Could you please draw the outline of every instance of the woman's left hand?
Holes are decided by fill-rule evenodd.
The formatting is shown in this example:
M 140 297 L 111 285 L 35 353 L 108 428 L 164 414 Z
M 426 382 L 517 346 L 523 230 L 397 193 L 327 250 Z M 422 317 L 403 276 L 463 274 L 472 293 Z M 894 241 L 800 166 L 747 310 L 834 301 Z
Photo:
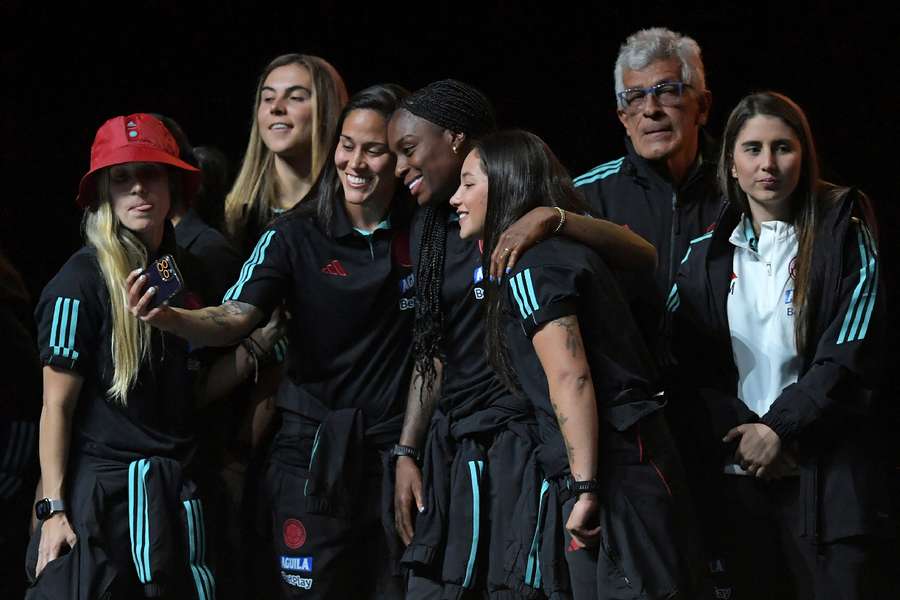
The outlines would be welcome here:
M 735 454 L 735 460 L 744 469 L 759 478 L 769 478 L 768 471 L 780 456 L 782 447 L 780 438 L 770 427 L 761 423 L 751 423 L 741 425 L 730 430 L 723 439 L 725 443 L 741 438 Z
M 533 209 L 513 224 L 500 236 L 491 256 L 491 262 L 490 275 L 492 280 L 499 282 L 504 273 L 513 268 L 517 260 L 523 252 L 550 236 L 560 219 L 559 211 L 551 207 L 542 206 Z
M 598 524 L 600 504 L 599 500 L 594 493 L 582 493 L 578 498 L 568 519 L 565 526 L 574 541 L 575 548 L 589 548 L 599 545 L 602 528 Z

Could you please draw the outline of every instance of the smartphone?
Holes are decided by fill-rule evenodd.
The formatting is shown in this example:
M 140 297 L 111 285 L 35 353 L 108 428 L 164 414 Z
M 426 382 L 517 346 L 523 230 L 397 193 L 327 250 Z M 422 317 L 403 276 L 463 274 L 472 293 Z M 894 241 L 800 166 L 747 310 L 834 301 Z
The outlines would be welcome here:
M 157 307 L 177 294 L 183 287 L 183 279 L 172 256 L 164 255 L 153 262 L 142 274 L 147 277 L 147 289 L 152 286 L 156 288 L 156 292 L 151 300 L 148 310 Z

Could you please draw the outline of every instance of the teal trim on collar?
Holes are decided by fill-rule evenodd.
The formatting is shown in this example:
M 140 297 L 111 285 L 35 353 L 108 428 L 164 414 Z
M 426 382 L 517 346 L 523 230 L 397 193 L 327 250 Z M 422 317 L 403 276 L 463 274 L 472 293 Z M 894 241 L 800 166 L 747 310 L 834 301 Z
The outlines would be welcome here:
M 392 229 L 390 215 L 389 216 L 377 224 L 375 228 L 371 231 L 366 231 L 355 227 L 353 228 L 356 232 L 365 237 L 371 236 L 374 232 L 379 230 L 386 229 Z

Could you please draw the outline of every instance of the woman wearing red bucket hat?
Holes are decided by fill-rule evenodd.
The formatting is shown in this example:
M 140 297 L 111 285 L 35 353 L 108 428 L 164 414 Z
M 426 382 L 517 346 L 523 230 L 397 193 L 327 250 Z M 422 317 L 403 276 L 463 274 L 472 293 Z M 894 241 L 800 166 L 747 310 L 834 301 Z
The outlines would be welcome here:
M 194 486 L 182 470 L 194 447 L 191 426 L 193 375 L 188 358 L 189 348 L 180 338 L 154 330 L 128 314 L 123 289 L 129 273 L 168 253 L 178 256 L 168 215 L 173 199 L 181 194 L 192 194 L 199 182 L 199 172 L 180 158 L 177 144 L 165 126 L 150 114 L 135 114 L 109 119 L 98 131 L 92 147 L 90 169 L 81 181 L 77 203 L 85 209 L 83 224 L 86 245 L 75 253 L 43 290 L 36 312 L 43 369 L 44 399 L 40 427 L 40 459 L 44 496 L 34 507 L 41 524 L 31 542 L 25 562 L 33 583 L 28 597 L 78 598 L 160 596 L 214 598 L 213 576 L 204 563 L 203 511 Z M 170 299 L 175 306 L 183 303 L 184 291 Z

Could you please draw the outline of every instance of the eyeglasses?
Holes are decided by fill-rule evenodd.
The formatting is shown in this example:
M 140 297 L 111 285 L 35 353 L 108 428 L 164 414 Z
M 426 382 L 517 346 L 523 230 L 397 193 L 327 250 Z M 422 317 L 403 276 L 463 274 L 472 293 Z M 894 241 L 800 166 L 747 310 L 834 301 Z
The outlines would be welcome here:
M 690 84 L 678 81 L 672 82 L 662 82 L 646 88 L 630 88 L 618 93 L 617 96 L 626 113 L 635 114 L 642 109 L 648 96 L 652 94 L 660 105 L 668 107 L 678 106 L 682 105 L 684 88 L 691 88 Z

